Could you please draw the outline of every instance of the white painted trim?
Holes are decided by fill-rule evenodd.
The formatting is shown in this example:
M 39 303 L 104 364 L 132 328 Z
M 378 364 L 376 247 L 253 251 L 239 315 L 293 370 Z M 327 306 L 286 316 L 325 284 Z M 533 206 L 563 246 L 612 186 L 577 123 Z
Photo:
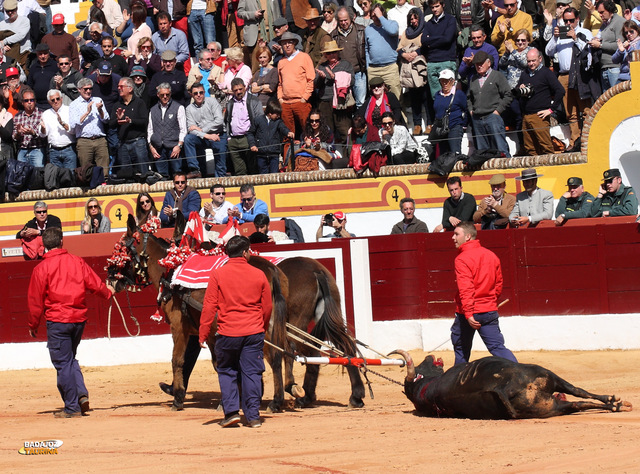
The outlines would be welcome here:
M 371 339 L 370 330 L 373 322 L 369 257 L 369 248 L 367 239 L 353 239 L 350 241 L 351 253 L 352 284 L 354 315 L 354 324 L 355 334 L 358 339 L 368 344 L 366 341 Z

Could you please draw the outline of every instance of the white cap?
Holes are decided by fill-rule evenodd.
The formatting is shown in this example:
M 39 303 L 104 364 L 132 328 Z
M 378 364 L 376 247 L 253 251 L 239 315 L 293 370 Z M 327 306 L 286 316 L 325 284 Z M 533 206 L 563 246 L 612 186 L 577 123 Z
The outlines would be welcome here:
M 439 74 L 439 79 L 445 79 L 449 80 L 451 79 L 455 79 L 455 75 L 453 71 L 449 69 L 443 69 Z

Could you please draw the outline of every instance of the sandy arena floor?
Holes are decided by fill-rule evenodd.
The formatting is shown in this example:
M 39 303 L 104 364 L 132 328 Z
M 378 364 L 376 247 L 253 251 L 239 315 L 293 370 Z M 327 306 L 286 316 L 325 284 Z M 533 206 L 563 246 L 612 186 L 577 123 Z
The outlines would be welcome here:
M 156 472 L 216 471 L 221 472 L 335 473 L 403 471 L 408 472 L 501 472 L 636 472 L 640 471 L 640 351 L 610 351 L 602 352 L 524 352 L 515 354 L 521 362 L 541 364 L 574 384 L 595 393 L 615 394 L 635 405 L 636 411 L 625 413 L 592 412 L 541 420 L 509 421 L 479 421 L 423 418 L 415 415 L 400 387 L 371 374 L 375 399 L 367 397 L 365 409 L 350 409 L 346 406 L 349 392 L 348 376 L 339 368 L 325 367 L 321 371 L 316 407 L 273 414 L 263 413 L 263 427 L 253 430 L 242 426 L 225 429 L 217 426 L 222 414 L 214 410 L 220 395 L 210 363 L 200 360 L 193 374 L 184 412 L 171 412 L 169 398 L 158 389 L 158 381 L 170 381 L 170 363 L 109 367 L 83 368 L 93 410 L 83 419 L 54 419 L 52 412 L 62 408 L 53 369 L 2 372 L 4 405 L 0 425 L 0 469 L 4 472 L 101 472 L 105 471 Z M 57 455 L 24 456 L 17 453 L 24 442 L 55 439 L 64 441 Z M 401 382 L 405 369 L 380 367 L 379 371 Z M 266 369 L 266 400 L 272 396 L 271 373 Z M 449 368 L 454 360 L 451 351 L 439 354 Z M 421 360 L 425 354 L 414 350 L 414 360 Z M 473 358 L 487 355 L 478 351 Z

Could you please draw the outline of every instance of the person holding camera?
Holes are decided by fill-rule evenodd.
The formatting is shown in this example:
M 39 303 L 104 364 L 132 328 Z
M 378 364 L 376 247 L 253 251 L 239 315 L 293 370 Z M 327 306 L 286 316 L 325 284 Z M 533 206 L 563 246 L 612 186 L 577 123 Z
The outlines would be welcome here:
M 316 242 L 321 238 L 352 238 L 356 236 L 346 230 L 346 224 L 347 220 L 345 212 L 338 211 L 337 212 L 328 214 L 321 216 L 321 220 L 320 225 L 316 233 Z M 323 229 L 325 226 L 334 228 L 334 233 L 323 235 Z
M 549 129 L 551 115 L 560 112 L 565 91 L 553 72 L 545 66 L 541 52 L 533 47 L 527 54 L 527 62 L 528 68 L 521 76 L 515 91 L 520 98 L 523 115 L 523 144 L 525 153 L 531 156 L 535 155 L 554 154 L 554 148 Z
M 546 54 L 551 57 L 556 56 L 559 67 L 558 80 L 565 90 L 564 105 L 571 130 L 570 141 L 566 151 L 577 151 L 581 130 L 580 122 L 581 116 L 585 117 L 594 101 L 601 93 L 598 78 L 593 68 L 585 67 L 592 62 L 591 48 L 588 43 L 593 37 L 590 31 L 579 26 L 579 13 L 574 7 L 567 7 L 562 14 L 564 26 L 556 26 L 553 31 L 553 35 L 545 49 Z

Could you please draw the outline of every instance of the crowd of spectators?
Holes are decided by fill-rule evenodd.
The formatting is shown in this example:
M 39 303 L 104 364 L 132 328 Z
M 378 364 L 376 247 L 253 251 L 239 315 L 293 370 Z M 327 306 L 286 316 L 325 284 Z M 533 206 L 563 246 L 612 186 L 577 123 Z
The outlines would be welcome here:
M 142 179 L 155 172 L 158 179 L 170 179 L 179 171 L 191 178 L 266 173 L 295 168 L 294 154 L 301 148 L 324 167 L 348 152 L 348 148 L 356 116 L 364 117 L 370 137 L 387 145 L 389 163 L 410 163 L 416 160 L 414 136 L 428 133 L 438 152 L 460 152 L 464 130 L 472 137 L 476 150 L 495 149 L 510 157 L 506 128 L 518 131 L 520 154 L 541 154 L 579 150 L 582 121 L 600 92 L 629 78 L 630 53 L 640 46 L 640 12 L 625 10 L 611 0 L 587 1 L 578 12 L 568 0 L 557 0 L 549 11 L 542 2 L 428 0 L 420 5 L 401 0 L 387 12 L 381 4 L 360 0 L 355 7 L 314 0 L 302 0 L 264 11 L 256 0 L 175 2 L 134 0 L 124 5 L 112 0 L 94 0 L 84 29 L 69 35 L 64 16 L 60 12 L 44 23 L 50 32 L 40 38 L 31 20 L 48 16 L 51 9 L 31 8 L 15 0 L 4 0 L 0 52 L 0 156 L 42 167 L 48 162 L 67 169 L 95 164 L 113 182 Z M 551 123 L 569 123 L 571 132 L 565 145 L 550 136 Z M 412 113 L 413 129 L 405 119 L 403 105 Z M 206 165 L 206 149 L 212 149 L 215 163 Z

